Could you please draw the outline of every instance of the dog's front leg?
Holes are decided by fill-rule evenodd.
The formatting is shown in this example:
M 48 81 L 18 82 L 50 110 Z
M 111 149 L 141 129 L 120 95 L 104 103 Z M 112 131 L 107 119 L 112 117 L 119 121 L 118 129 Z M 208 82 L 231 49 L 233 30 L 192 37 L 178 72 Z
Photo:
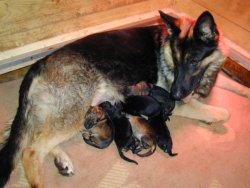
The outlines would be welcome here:
M 74 169 L 73 164 L 70 158 L 66 152 L 64 152 L 60 146 L 57 146 L 48 153 L 53 157 L 54 157 L 54 161 L 55 165 L 58 169 L 59 173 L 64 176 L 70 176 L 74 175 Z
M 173 112 L 173 115 L 175 115 L 189 118 L 198 120 L 211 124 L 224 122 L 228 120 L 230 116 L 229 112 L 226 109 L 209 105 L 205 104 L 202 103 L 197 100 L 192 98 L 190 102 L 186 104 L 182 104 L 179 102 L 177 102 L 176 106 Z

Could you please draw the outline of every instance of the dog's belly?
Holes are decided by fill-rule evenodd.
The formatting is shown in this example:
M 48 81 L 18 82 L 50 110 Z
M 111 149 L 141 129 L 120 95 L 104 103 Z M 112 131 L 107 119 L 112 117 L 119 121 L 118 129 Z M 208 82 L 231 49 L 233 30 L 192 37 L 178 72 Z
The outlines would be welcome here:
M 68 51 L 62 51 L 55 54 L 46 59 L 45 69 L 41 71 L 41 74 L 36 76 L 33 80 L 28 92 L 28 100 L 27 109 L 25 115 L 29 129 L 38 132 L 43 131 L 46 118 L 50 118 L 50 127 L 51 131 L 56 130 L 66 130 L 68 127 L 77 126 L 77 130 L 82 125 L 84 116 L 90 106 L 93 99 L 98 88 L 101 76 L 94 70 L 90 68 L 82 58 L 77 54 L 72 53 Z
M 98 84 L 98 89 L 96 91 L 91 103 L 91 106 L 95 106 L 98 105 L 103 102 L 108 101 L 113 105 L 118 101 L 124 101 L 124 95 L 120 92 L 117 90 L 119 89 L 114 86 L 115 85 L 109 84 L 104 80 L 102 80 L 101 83 Z

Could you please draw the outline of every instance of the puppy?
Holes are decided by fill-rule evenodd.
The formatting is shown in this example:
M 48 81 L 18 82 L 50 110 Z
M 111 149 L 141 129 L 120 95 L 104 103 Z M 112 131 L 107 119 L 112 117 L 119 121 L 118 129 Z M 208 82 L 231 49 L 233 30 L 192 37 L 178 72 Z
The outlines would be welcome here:
M 162 88 L 145 82 L 140 82 L 132 86 L 130 86 L 128 92 L 127 90 L 128 95 L 126 98 L 126 104 L 124 104 L 124 110 L 135 114 L 133 115 L 138 115 L 138 114 L 134 112 L 137 112 L 142 115 L 149 117 L 160 113 L 160 110 L 163 114 L 163 119 L 166 121 L 169 117 L 175 106 L 175 100 L 172 99 L 169 92 Z M 144 114 L 140 113 L 143 112 Z M 148 108 L 145 107 L 147 106 Z
M 166 108 L 162 108 L 163 106 L 157 101 L 152 97 L 148 96 L 129 96 L 128 98 L 127 96 L 125 103 L 123 103 L 124 111 L 129 114 L 137 116 L 147 116 L 150 126 L 154 129 L 156 136 L 156 140 L 157 144 L 163 151 L 168 153 L 171 156 L 175 156 L 176 154 L 172 152 L 172 145 L 173 145 L 171 136 L 169 131 L 165 123 L 165 119 L 168 119 L 169 115 L 173 109 L 168 106 L 168 103 L 165 103 Z M 158 94 L 161 92 L 155 92 Z M 159 99 L 160 97 L 162 95 L 159 95 Z M 170 111 L 167 110 L 169 109 Z
M 136 150 L 138 143 L 138 142 L 134 136 L 132 130 L 131 126 L 127 118 L 122 114 L 121 109 L 121 105 L 118 103 L 113 106 L 112 106 L 110 102 L 104 102 L 99 105 L 99 106 L 103 109 L 107 119 L 109 119 L 110 126 L 114 128 L 114 140 L 118 150 L 120 157 L 125 160 L 133 163 L 138 164 L 137 162 L 126 157 L 123 152 L 125 151 L 132 150 L 132 151 Z
M 156 144 L 155 133 L 153 129 L 150 126 L 146 119 L 143 118 L 138 116 L 134 116 L 128 115 L 128 117 L 130 124 L 131 124 L 134 136 L 138 139 L 139 143 L 139 148 L 138 148 L 135 150 L 133 150 L 133 154 L 134 153 L 141 157 L 145 157 L 151 155 L 155 152 L 156 148 Z
M 113 131 L 109 124 L 108 124 L 106 119 L 105 119 L 101 121 L 100 121 L 96 124 L 90 129 L 84 130 L 82 131 L 82 135 L 85 142 L 90 145 L 100 149 L 103 149 L 109 146 L 113 140 Z
M 85 115 L 85 120 L 84 125 L 85 129 L 90 129 L 94 126 L 100 121 L 105 120 L 106 118 L 105 112 L 102 107 L 97 105 L 98 106 L 93 106 L 89 107 L 89 108 Z
M 139 116 L 144 115 L 142 116 L 152 117 L 161 113 L 161 106 L 159 102 L 158 102 L 153 98 L 149 96 L 130 96 L 126 98 L 124 103 L 122 103 L 124 112 L 135 116 Z
M 150 89 L 149 88 L 149 93 L 148 95 L 152 97 L 158 101 L 160 103 L 163 115 L 163 119 L 166 121 L 167 120 L 169 120 L 169 116 L 171 116 L 171 114 L 175 106 L 175 100 L 171 98 L 170 93 L 168 92 L 164 89 L 158 86 L 152 85 Z
M 176 153 L 172 153 L 172 148 L 173 144 L 171 136 L 167 126 L 163 118 L 162 119 L 162 115 L 159 115 L 148 119 L 148 122 L 155 132 L 156 136 L 156 140 L 157 144 L 160 148 L 161 149 L 166 153 L 167 153 L 171 156 L 175 156 L 178 154 Z

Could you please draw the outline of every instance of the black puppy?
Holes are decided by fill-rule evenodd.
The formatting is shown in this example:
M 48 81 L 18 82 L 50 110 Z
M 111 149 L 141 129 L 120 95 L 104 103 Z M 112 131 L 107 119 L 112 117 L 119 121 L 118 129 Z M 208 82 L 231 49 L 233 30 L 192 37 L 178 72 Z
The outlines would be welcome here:
M 175 102 L 171 97 L 169 93 L 164 89 L 158 86 L 153 85 L 145 82 L 140 82 L 133 86 L 130 86 L 128 90 L 127 89 L 126 105 L 124 105 L 124 110 L 134 114 L 137 115 L 141 114 L 146 116 L 149 117 L 157 115 L 161 112 L 162 112 L 163 118 L 164 120 L 168 120 L 171 113 L 175 106 Z
M 158 86 L 152 85 L 149 90 L 149 94 L 148 95 L 152 97 L 158 101 L 160 103 L 163 115 L 163 119 L 166 121 L 167 120 L 169 120 L 169 116 L 171 116 L 171 112 L 172 112 L 175 106 L 175 100 L 172 99 L 169 92 L 168 92 L 164 89 Z
M 107 101 L 102 103 L 99 106 L 103 108 L 106 114 L 107 119 L 110 119 L 109 123 L 114 127 L 114 132 L 115 132 L 114 136 L 114 140 L 116 144 L 120 157 L 125 160 L 133 163 L 138 164 L 137 162 L 126 157 L 123 152 L 126 151 L 131 150 L 133 153 L 137 151 L 138 143 L 137 139 L 134 137 L 131 126 L 127 118 L 123 115 L 121 111 L 122 109 L 120 103 L 118 103 L 113 106 L 108 102 Z
M 163 118 L 162 119 L 162 115 L 159 115 L 148 119 L 148 121 L 151 126 L 154 130 L 156 135 L 156 140 L 157 144 L 163 151 L 167 153 L 171 156 L 174 156 L 178 154 L 176 153 L 172 153 L 172 148 L 173 144 L 171 136 L 167 126 Z
M 149 96 L 128 96 L 123 104 L 123 108 L 126 113 L 137 116 L 147 116 L 149 122 L 151 126 L 154 130 L 156 135 L 156 140 L 157 144 L 163 151 L 168 153 L 171 157 L 177 155 L 172 153 L 172 145 L 173 145 L 171 136 L 165 122 L 169 117 L 174 107 L 174 101 L 172 101 L 168 92 L 161 88 L 156 86 L 151 87 L 153 88 L 149 88 L 148 92 Z
M 160 103 L 155 99 L 149 96 L 130 96 L 126 98 L 124 103 L 122 103 L 124 112 L 135 116 L 147 116 L 148 118 L 151 117 L 161 114 L 162 109 Z

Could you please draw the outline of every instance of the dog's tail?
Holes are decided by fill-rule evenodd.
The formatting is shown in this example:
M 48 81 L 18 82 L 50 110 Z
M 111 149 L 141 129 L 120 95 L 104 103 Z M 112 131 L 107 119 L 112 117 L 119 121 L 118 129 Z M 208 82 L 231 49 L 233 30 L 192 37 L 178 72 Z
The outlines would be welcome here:
M 24 78 L 19 91 L 19 105 L 14 119 L 10 128 L 9 135 L 5 142 L 2 146 L 0 152 L 0 188 L 4 187 L 8 180 L 12 171 L 14 168 L 21 151 L 25 144 L 27 133 L 26 120 L 25 116 L 27 108 L 28 102 L 28 93 L 33 79 L 36 75 L 40 74 L 41 68 L 42 70 L 43 63 L 38 63 L 31 67 L 31 68 Z
M 22 110 L 18 109 L 16 116 L 13 122 L 10 130 L 10 134 L 6 141 L 3 145 L 2 149 L 0 151 L 0 164 L 1 168 L 0 173 L 0 188 L 1 188 L 6 184 L 15 165 L 16 157 L 16 155 L 21 148 L 23 137 L 24 139 L 24 133 L 23 135 L 24 129 L 24 116 L 21 111 Z

